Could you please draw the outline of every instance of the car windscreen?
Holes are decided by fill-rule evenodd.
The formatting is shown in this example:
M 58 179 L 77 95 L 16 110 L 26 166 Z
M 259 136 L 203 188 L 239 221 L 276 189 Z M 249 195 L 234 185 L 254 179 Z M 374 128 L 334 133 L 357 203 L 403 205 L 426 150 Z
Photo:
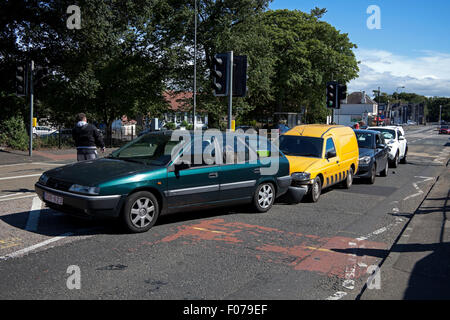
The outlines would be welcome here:
M 377 129 L 372 129 L 370 130 L 375 130 L 381 132 L 381 135 L 382 133 L 384 139 L 387 140 L 395 139 L 396 137 L 396 135 L 395 130 L 387 129 L 381 129 L 375 128 Z
M 155 134 L 146 134 L 129 143 L 123 147 L 111 153 L 110 157 L 112 158 L 125 160 L 136 161 L 154 165 L 167 165 L 171 159 L 172 150 L 182 142 L 178 141 L 171 141 L 171 135 Z
M 358 143 L 359 148 L 363 148 L 372 149 L 374 148 L 374 142 L 373 144 L 374 138 L 373 140 L 374 134 L 372 133 L 360 132 L 356 132 L 356 135 Z
M 322 138 L 309 137 L 301 136 L 294 136 L 284 135 L 280 137 L 279 149 L 285 154 L 293 156 L 297 156 L 318 158 L 322 158 L 323 142 Z

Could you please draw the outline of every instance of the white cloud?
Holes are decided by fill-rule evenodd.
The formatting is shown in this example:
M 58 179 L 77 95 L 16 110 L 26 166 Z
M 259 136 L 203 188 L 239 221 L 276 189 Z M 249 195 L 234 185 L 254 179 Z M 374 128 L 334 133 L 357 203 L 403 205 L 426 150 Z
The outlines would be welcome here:
M 428 51 L 420 51 L 418 55 L 414 56 L 406 56 L 396 55 L 390 52 L 383 50 L 375 50 L 359 49 L 355 51 L 357 60 L 361 61 L 359 77 L 349 83 L 349 92 L 364 90 L 370 94 L 380 86 L 383 92 L 392 93 L 399 87 L 405 86 L 404 92 L 412 92 L 428 96 L 446 96 L 450 97 L 450 54 Z

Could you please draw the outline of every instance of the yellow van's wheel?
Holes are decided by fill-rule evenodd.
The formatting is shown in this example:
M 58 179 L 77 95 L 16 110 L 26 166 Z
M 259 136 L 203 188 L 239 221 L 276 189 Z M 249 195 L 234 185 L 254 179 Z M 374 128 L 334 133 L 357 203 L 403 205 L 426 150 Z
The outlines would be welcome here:
M 309 192 L 308 199 L 309 201 L 314 203 L 318 202 L 319 199 L 321 194 L 322 186 L 322 182 L 320 178 L 321 177 L 316 177 L 311 187 L 310 194 Z
M 350 189 L 353 183 L 353 168 L 350 168 L 348 172 L 347 178 L 346 179 L 343 184 L 345 189 Z

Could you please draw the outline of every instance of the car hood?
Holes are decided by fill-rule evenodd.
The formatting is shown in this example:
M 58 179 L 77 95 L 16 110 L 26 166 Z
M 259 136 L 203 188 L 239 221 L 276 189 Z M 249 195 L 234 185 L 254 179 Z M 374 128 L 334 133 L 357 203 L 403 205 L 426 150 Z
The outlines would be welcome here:
M 294 156 L 286 156 L 289 161 L 290 167 L 290 172 L 291 174 L 295 172 L 307 172 L 308 168 L 309 168 L 313 165 L 321 161 L 322 160 L 317 158 L 313 158 Z
M 101 159 L 92 160 L 79 162 L 50 170 L 44 173 L 49 177 L 72 183 L 89 186 L 94 186 L 107 181 L 145 171 L 147 172 L 153 170 L 162 168 L 158 166 L 153 166 L 132 162 L 122 160 L 101 158 Z
M 359 157 L 361 158 L 367 156 L 372 157 L 374 154 L 374 150 L 372 149 L 364 148 L 360 148 L 359 151 Z

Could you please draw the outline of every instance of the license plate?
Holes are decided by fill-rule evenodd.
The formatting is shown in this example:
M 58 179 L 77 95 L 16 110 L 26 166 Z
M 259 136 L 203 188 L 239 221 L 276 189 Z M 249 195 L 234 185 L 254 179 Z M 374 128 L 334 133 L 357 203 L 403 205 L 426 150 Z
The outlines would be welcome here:
M 63 205 L 63 198 L 59 196 L 46 192 L 44 192 L 44 198 L 45 200 L 59 205 Z

